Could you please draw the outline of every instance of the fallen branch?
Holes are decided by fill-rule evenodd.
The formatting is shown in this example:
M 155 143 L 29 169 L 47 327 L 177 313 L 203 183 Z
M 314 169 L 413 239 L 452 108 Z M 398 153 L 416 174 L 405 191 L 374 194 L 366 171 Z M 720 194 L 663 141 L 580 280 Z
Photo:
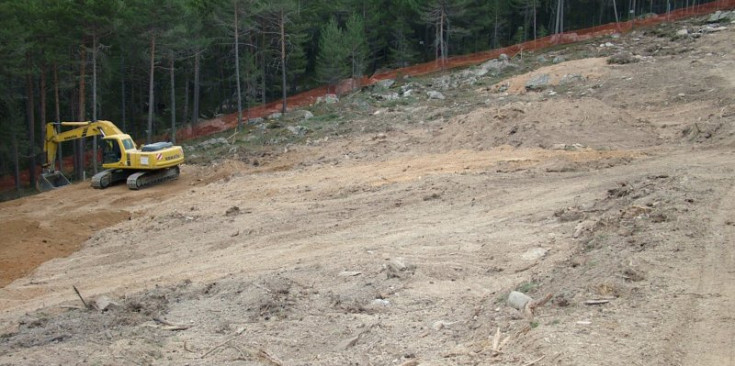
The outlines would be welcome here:
M 172 331 L 185 330 L 190 328 L 192 326 L 171 323 L 163 319 L 157 317 L 153 317 L 153 320 L 158 323 L 162 325 L 160 328 L 166 330 Z
M 208 355 L 218 349 L 226 345 L 234 339 L 235 338 L 231 338 L 211 348 L 200 357 L 202 359 L 203 359 Z
M 226 345 L 244 332 L 245 328 L 241 327 L 242 328 L 238 328 L 234 335 L 227 340 L 213 347 L 203 354 L 200 358 L 203 359 L 208 355 L 218 349 Z
M 507 336 L 501 343 L 501 335 L 500 328 L 498 328 L 494 337 L 493 336 L 492 349 L 493 353 L 492 356 L 495 357 L 501 354 L 502 352 L 503 347 L 510 341 L 511 337 L 511 335 Z
M 87 303 L 78 290 L 74 284 L 73 286 L 72 286 L 74 290 L 83 304 L 86 309 L 91 310 L 92 310 L 92 306 Z
M 599 305 L 606 304 L 610 302 L 610 300 L 604 299 L 600 300 L 588 300 L 583 303 L 586 305 Z
M 545 357 L 545 355 L 537 359 L 525 364 L 525 365 L 522 366 L 531 366 L 544 359 Z
M 553 295 L 552 293 L 548 293 L 545 297 L 540 300 L 536 301 L 529 301 L 526 305 L 524 310 L 525 314 L 531 318 L 535 315 L 536 308 L 537 309 L 543 306 L 551 299 Z

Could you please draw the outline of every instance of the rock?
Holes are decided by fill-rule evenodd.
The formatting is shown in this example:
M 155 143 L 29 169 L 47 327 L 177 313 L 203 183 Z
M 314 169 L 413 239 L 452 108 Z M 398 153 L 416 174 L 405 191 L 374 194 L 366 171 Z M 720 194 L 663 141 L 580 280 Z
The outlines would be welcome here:
M 302 126 L 298 125 L 300 126 L 287 126 L 286 129 L 296 136 L 304 136 L 308 131 L 307 127 Z
M 218 137 L 220 138 L 215 138 L 207 140 L 198 144 L 197 147 L 204 149 L 210 148 L 214 146 L 221 145 L 229 145 L 229 143 L 226 138 L 222 137 Z
M 639 61 L 639 59 L 633 56 L 632 53 L 628 52 L 619 52 L 607 58 L 607 63 L 610 64 L 627 64 L 634 63 Z
M 583 76 L 579 74 L 566 74 L 560 79 L 559 84 L 562 85 L 566 85 L 582 81 L 585 80 Z
M 489 73 L 490 69 L 480 68 L 475 70 L 474 69 L 474 74 L 476 77 L 480 77 L 484 76 Z
M 399 99 L 399 94 L 396 92 L 392 92 L 388 93 L 376 93 L 372 94 L 373 98 L 377 99 L 378 100 L 390 101 Z
M 359 335 L 344 340 L 338 344 L 335 348 L 335 350 L 340 351 L 344 351 L 356 345 L 360 338 L 361 334 L 357 334 Z
M 441 93 L 437 91 L 429 91 L 426 93 L 429 99 L 437 99 L 442 100 L 446 99 L 445 96 Z
M 509 60 L 509 56 L 507 54 L 503 53 L 501 53 L 497 59 L 503 62 L 508 62 Z
M 409 97 L 413 95 L 414 91 L 410 89 L 405 91 L 402 94 L 403 97 Z
M 595 227 L 597 224 L 597 222 L 593 220 L 587 220 L 580 222 L 575 228 L 575 230 L 573 234 L 573 238 L 578 238 L 584 233 L 593 231 Z
M 561 222 L 568 222 L 577 221 L 581 220 L 585 218 L 585 213 L 575 208 L 565 208 L 567 209 L 562 209 L 555 211 L 554 216 Z
M 516 65 L 509 63 L 507 59 L 500 59 L 496 59 L 490 60 L 480 65 L 478 69 L 472 72 L 475 77 L 480 77 L 484 76 L 489 73 L 493 76 L 498 76 L 504 69 L 516 67 Z
M 722 26 L 718 27 L 708 26 L 710 25 L 703 27 L 701 31 L 703 33 L 712 33 L 726 30 L 729 28 Z
M 252 125 L 259 125 L 264 123 L 264 119 L 260 117 L 258 117 L 256 118 L 248 119 L 247 124 Z
M 225 216 L 234 216 L 240 214 L 240 208 L 237 206 L 232 206 L 226 210 Z
M 386 307 L 390 305 L 390 301 L 385 299 L 374 299 L 371 303 L 371 305 L 377 306 Z
M 438 320 L 432 324 L 432 329 L 438 331 L 444 328 L 447 328 L 452 325 L 458 322 L 454 321 L 456 322 L 451 322 L 444 320 Z
M 532 248 L 521 255 L 521 258 L 528 261 L 534 261 L 540 259 L 544 257 L 548 251 L 547 249 L 541 248 Z
M 623 272 L 624 277 L 625 279 L 630 281 L 637 282 L 641 281 L 645 279 L 645 275 L 640 271 L 630 268 L 626 268 Z
M 525 85 L 526 90 L 531 91 L 537 91 L 545 89 L 549 85 L 550 79 L 549 74 L 537 74 L 528 80 Z
M 414 265 L 407 265 L 403 258 L 394 258 L 384 266 L 387 271 L 387 278 L 400 278 L 407 274 L 412 274 L 417 267 Z
M 318 97 L 316 103 L 318 104 L 322 103 L 331 104 L 335 104 L 339 102 L 339 98 L 334 94 L 328 94 L 322 97 Z
M 513 291 L 509 294 L 507 302 L 509 306 L 513 307 L 515 309 L 520 310 L 524 310 L 526 305 L 531 301 L 533 301 L 533 299 L 527 295 L 517 291 Z
M 676 33 L 677 36 L 685 36 L 689 34 L 689 31 L 685 28 L 678 30 Z
M 98 310 L 103 312 L 108 310 L 121 308 L 119 307 L 121 306 L 117 303 L 112 301 L 109 297 L 105 296 L 101 296 L 95 300 L 94 307 Z
M 725 11 L 726 12 L 720 11 L 719 10 L 712 14 L 711 14 L 707 21 L 707 22 L 712 23 L 721 22 L 729 19 L 734 20 L 735 20 L 735 12 Z
M 450 88 L 451 86 L 451 79 L 448 75 L 444 75 L 444 76 L 432 79 L 431 86 L 432 86 L 436 87 L 442 90 L 446 90 Z
M 378 81 L 375 85 L 378 87 L 385 89 L 387 89 L 394 85 L 395 84 L 395 80 L 393 79 L 385 79 L 387 80 L 382 80 Z
M 541 55 L 537 57 L 537 61 L 540 63 L 544 63 L 548 62 L 547 58 L 545 56 Z
M 268 116 L 267 119 L 271 120 L 275 119 L 279 119 L 284 115 L 281 113 L 279 111 Z
M 556 64 L 561 63 L 566 61 L 565 57 L 561 56 L 555 56 L 552 61 L 553 64 Z
M 287 117 L 292 118 L 301 118 L 305 120 L 307 120 L 314 117 L 313 113 L 307 110 L 293 110 L 295 111 L 290 111 L 287 113 Z

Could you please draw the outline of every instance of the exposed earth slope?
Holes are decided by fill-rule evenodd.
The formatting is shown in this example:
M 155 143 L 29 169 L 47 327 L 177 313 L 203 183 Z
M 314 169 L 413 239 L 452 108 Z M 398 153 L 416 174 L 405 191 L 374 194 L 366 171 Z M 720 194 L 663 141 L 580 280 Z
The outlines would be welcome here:
M 469 69 L 427 79 L 400 80 L 394 85 L 342 98 L 338 105 L 315 107 L 317 121 L 291 130 L 306 134 L 302 143 L 280 144 L 270 137 L 276 153 L 253 158 L 233 143 L 218 162 L 184 166 L 180 180 L 137 192 L 120 185 L 100 192 L 83 184 L 0 204 L 0 276 L 0 364 L 332 365 L 735 365 L 735 321 L 731 307 L 735 290 L 735 24 L 704 25 L 696 19 L 571 47 L 512 59 L 508 70 L 475 78 Z M 533 312 L 514 310 L 506 301 L 514 289 L 545 303 Z M 549 84 L 527 92 L 525 85 L 538 74 L 549 74 Z M 107 310 L 85 310 L 72 286 L 87 300 Z M 610 55 L 626 58 L 631 63 L 607 64 Z M 445 99 L 429 99 L 428 92 L 441 92 Z M 271 133 L 268 125 L 251 133 Z M 555 55 L 571 60 L 552 64 Z

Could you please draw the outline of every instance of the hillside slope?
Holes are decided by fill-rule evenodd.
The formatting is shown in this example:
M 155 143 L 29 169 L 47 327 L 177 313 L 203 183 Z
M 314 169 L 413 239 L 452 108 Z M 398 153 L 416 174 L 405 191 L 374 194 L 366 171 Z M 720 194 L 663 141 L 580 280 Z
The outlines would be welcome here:
M 661 27 L 511 60 L 512 66 L 497 75 L 472 76 L 473 69 L 424 79 L 397 80 L 397 84 L 342 98 L 338 105 L 314 107 L 326 114 L 291 130 L 306 134 L 302 143 L 282 143 L 272 120 L 259 129 L 278 153 L 254 158 L 236 145 L 225 147 L 225 158 L 204 166 L 185 165 L 181 180 L 134 193 L 121 186 L 98 192 L 80 184 L 38 196 L 0 204 L 3 244 L 0 255 L 5 286 L 0 291 L 0 364 L 313 365 L 735 365 L 735 336 L 729 304 L 735 301 L 735 180 L 735 25 L 705 25 L 696 20 Z M 507 305 L 508 294 L 515 289 L 537 300 L 551 296 L 532 316 Z M 103 311 L 82 309 L 74 285 L 88 301 L 108 299 L 114 303 Z M 549 74 L 550 84 L 527 92 L 526 82 L 540 74 Z M 609 55 L 626 56 L 633 63 L 607 64 Z M 189 155 L 206 155 L 209 148 L 199 148 Z M 429 92 L 441 92 L 444 99 L 429 98 Z M 552 65 L 555 55 L 570 60 Z M 687 27 L 686 37 L 675 33 Z

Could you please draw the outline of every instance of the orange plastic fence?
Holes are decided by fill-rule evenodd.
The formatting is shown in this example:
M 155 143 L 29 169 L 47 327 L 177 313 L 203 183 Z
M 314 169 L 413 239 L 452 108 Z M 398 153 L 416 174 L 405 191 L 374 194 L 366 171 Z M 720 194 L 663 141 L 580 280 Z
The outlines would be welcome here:
M 444 62 L 434 61 L 380 73 L 358 80 L 346 79 L 330 90 L 338 94 L 343 94 L 358 88 L 371 85 L 381 80 L 392 79 L 405 75 L 419 76 L 454 68 L 476 65 L 504 54 L 512 57 L 520 52 L 537 50 L 565 44 L 589 40 L 598 37 L 630 31 L 637 27 L 648 26 L 711 13 L 715 11 L 735 8 L 735 0 L 719 0 L 712 2 L 675 10 L 667 13 L 652 15 L 645 18 L 609 24 L 557 34 L 503 48 L 448 58 Z M 214 119 L 180 128 L 176 133 L 177 141 L 183 141 L 206 136 L 237 127 L 237 114 L 233 113 Z M 330 91 L 325 85 L 287 98 L 288 109 L 303 107 L 314 104 L 318 98 L 326 95 Z M 267 104 L 250 108 L 243 113 L 244 118 L 265 117 L 281 110 L 282 99 Z M 13 176 L 7 176 L 0 179 L 0 191 L 11 190 L 14 186 Z M 28 181 L 28 171 L 21 173 L 21 181 Z M 71 166 L 71 157 L 65 160 L 66 167 Z M 92 155 L 87 154 L 87 161 Z
M 502 53 L 512 57 L 519 52 L 543 49 L 559 45 L 583 41 L 598 37 L 619 33 L 629 32 L 636 27 L 648 26 L 711 13 L 717 10 L 735 8 L 735 0 L 719 0 L 713 2 L 675 10 L 664 14 L 652 15 L 643 19 L 637 19 L 624 22 L 614 23 L 553 35 L 499 49 L 448 58 L 444 62 L 434 61 L 380 73 L 354 81 L 350 79 L 344 80 L 333 89 L 338 94 L 349 92 L 356 88 L 371 85 L 381 80 L 396 78 L 403 75 L 420 76 L 448 69 L 475 65 L 497 57 Z M 237 114 L 231 114 L 182 129 L 177 132 L 177 142 L 204 136 L 234 128 L 237 124 Z M 327 94 L 327 87 L 322 87 L 286 98 L 288 108 L 295 108 L 307 106 L 313 104 L 318 98 Z M 263 117 L 279 111 L 282 104 L 281 100 L 249 109 L 246 115 L 251 118 Z

